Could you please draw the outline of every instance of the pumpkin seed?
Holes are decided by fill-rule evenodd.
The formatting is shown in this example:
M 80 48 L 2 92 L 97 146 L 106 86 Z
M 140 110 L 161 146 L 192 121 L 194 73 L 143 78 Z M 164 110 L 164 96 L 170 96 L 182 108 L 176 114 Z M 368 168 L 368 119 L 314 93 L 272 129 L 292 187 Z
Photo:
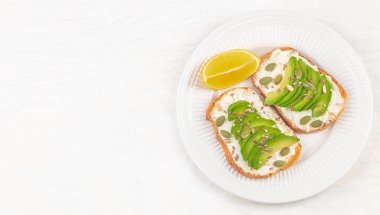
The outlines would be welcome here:
M 294 87 L 290 85 L 288 85 L 286 86 L 289 91 L 293 91 L 294 89 Z
M 217 103 L 216 107 L 219 112 L 220 110 L 221 112 L 222 108 L 219 103 L 218 105 Z
M 274 84 L 276 84 L 276 85 L 280 83 L 281 83 L 281 82 L 283 78 L 284 77 L 280 74 L 276 76 L 274 80 Z
M 222 126 L 224 124 L 226 117 L 225 116 L 221 116 L 217 118 L 215 122 L 217 126 L 218 127 Z
M 315 90 L 315 86 L 312 84 L 308 82 L 304 83 L 302 85 L 309 90 Z
M 288 147 L 283 148 L 280 152 L 280 155 L 283 156 L 285 156 L 290 153 L 290 148 Z
M 306 124 L 311 120 L 311 116 L 305 116 L 301 118 L 300 123 L 301 125 L 305 125 Z
M 231 133 L 225 130 L 220 130 L 221 135 L 226 138 L 230 138 L 231 137 Z
M 322 91 L 324 95 L 327 91 L 325 83 L 323 86 L 323 91 Z
M 245 138 L 249 136 L 251 132 L 250 128 L 248 127 L 247 127 L 242 131 L 240 136 L 243 138 Z
M 274 166 L 279 167 L 281 167 L 285 165 L 285 161 L 279 160 L 278 160 L 274 162 Z
M 261 81 L 259 81 L 261 85 L 265 85 L 269 84 L 272 80 L 272 77 L 265 77 L 261 79 L 259 80 Z
M 319 127 L 324 123 L 320 120 L 316 120 L 312 122 L 311 125 L 312 127 L 317 128 Z
M 276 65 L 275 63 L 272 63 L 268 64 L 265 68 L 266 71 L 271 72 L 275 69 Z
M 300 69 L 296 69 L 295 74 L 297 79 L 300 79 L 302 76 L 302 71 Z

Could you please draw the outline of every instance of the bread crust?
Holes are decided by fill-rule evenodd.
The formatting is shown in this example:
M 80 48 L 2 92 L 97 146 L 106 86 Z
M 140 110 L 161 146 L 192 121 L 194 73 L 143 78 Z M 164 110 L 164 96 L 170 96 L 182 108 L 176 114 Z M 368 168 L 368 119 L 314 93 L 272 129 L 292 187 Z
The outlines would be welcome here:
M 336 84 L 343 99 L 343 103 L 341 108 L 338 114 L 336 115 L 331 114 L 328 121 L 323 124 L 323 126 L 317 129 L 313 130 L 307 131 L 299 127 L 288 118 L 286 117 L 284 113 L 279 106 L 277 106 L 273 105 L 276 110 L 280 115 L 289 127 L 290 127 L 295 131 L 301 133 L 311 133 L 324 130 L 337 120 L 340 115 L 342 114 L 345 109 L 347 100 L 347 94 L 343 87 L 334 77 L 324 70 L 318 67 L 318 72 L 322 74 L 324 74 L 330 77 L 332 81 Z M 265 54 L 263 56 L 261 59 L 261 63 L 267 60 L 272 54 L 272 52 L 278 49 L 285 51 L 289 50 L 293 51 L 297 51 L 299 55 L 309 61 L 310 64 L 315 65 L 312 61 L 303 55 L 297 50 L 293 48 L 289 47 L 279 47 L 281 48 L 276 48 Z M 252 78 L 252 82 L 255 87 L 260 91 L 262 95 L 266 96 L 265 92 L 262 89 L 256 82 L 255 79 L 255 75 L 253 75 Z M 259 72 L 261 69 L 260 67 Z
M 218 141 L 222 147 L 223 150 L 225 155 L 228 162 L 236 171 L 245 176 L 251 178 L 266 178 L 274 175 L 278 173 L 279 171 L 284 170 L 289 168 L 293 165 L 295 164 L 299 157 L 301 152 L 302 146 L 300 142 L 297 143 L 297 146 L 295 150 L 295 154 L 291 157 L 289 159 L 286 165 L 285 165 L 277 170 L 277 171 L 266 174 L 252 174 L 243 170 L 240 166 L 238 166 L 234 159 L 232 154 L 229 150 L 227 144 L 220 135 L 218 129 L 214 120 L 213 121 L 211 115 L 217 102 L 227 94 L 231 91 L 238 89 L 252 90 L 256 90 L 248 87 L 238 87 L 226 91 L 220 95 L 210 104 L 206 112 L 206 119 L 210 121 L 211 121 L 213 127 Z M 259 93 L 258 93 L 262 101 L 263 103 L 263 98 L 261 97 Z M 271 108 L 274 112 L 276 114 L 278 113 L 277 112 Z M 296 136 L 295 133 L 292 135 Z

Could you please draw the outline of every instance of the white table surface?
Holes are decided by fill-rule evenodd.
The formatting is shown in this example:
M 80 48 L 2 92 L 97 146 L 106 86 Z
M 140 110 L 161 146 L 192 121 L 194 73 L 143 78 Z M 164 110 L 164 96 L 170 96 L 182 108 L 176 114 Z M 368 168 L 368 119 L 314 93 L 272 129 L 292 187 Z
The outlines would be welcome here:
M 301 214 L 379 214 L 380 206 L 380 1 L 352 1 L 292 0 L 229 1 L 217 0 L 170 1 L 50 0 L 1 0 L 0 8 L 0 214 L 113 214 Z M 177 83 L 185 63 L 199 41 L 220 25 L 231 19 L 263 9 L 290 10 L 316 18 L 340 33 L 356 50 L 368 70 L 374 94 L 374 114 L 372 131 L 364 151 L 355 166 L 336 184 L 321 194 L 305 200 L 289 204 L 277 205 L 258 204 L 236 197 L 213 184 L 195 167 L 183 146 L 177 129 L 175 108 Z

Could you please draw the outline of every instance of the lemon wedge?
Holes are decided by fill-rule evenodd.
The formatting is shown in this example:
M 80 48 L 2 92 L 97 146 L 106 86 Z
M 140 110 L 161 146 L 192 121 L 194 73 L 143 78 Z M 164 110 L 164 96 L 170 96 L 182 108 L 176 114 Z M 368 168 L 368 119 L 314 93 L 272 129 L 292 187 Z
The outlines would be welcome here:
M 259 67 L 261 62 L 260 58 L 253 53 L 247 50 L 239 49 L 231 50 L 217 55 L 208 60 L 202 70 L 202 78 L 205 85 L 210 88 L 215 89 L 221 89 L 229 87 L 234 85 L 242 81 L 247 78 L 253 74 L 257 71 Z

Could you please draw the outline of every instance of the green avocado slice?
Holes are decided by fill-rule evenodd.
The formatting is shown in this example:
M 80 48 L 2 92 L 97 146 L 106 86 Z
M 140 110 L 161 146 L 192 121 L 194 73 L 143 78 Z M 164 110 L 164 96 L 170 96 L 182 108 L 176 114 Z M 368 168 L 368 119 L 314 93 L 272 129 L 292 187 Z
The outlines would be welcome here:
M 239 140 L 240 138 L 240 133 L 242 128 L 241 124 L 240 124 L 235 121 L 231 128 L 231 134 L 233 134 L 235 138 L 235 139 Z
M 296 93 L 291 97 L 293 98 L 291 98 L 283 104 L 280 106 L 284 107 L 288 107 L 292 106 L 289 104 L 293 104 L 296 100 L 297 101 L 299 96 L 303 93 L 303 89 L 302 86 L 297 86 L 295 89 Z
M 241 152 L 244 160 L 247 160 L 249 153 L 256 143 L 265 133 L 266 132 L 257 132 L 255 133 L 249 137 L 249 138 L 245 143 L 243 148 L 242 146 Z
M 264 146 L 265 146 L 269 138 L 270 140 L 271 138 L 270 139 L 268 134 L 264 140 L 262 137 L 251 151 L 250 154 L 251 156 L 248 157 L 252 160 L 248 160 L 248 162 L 249 166 L 253 167 L 255 162 L 255 160 L 259 155 L 264 144 Z
M 300 59 L 294 63 L 295 71 L 293 76 L 290 82 L 289 83 L 294 89 L 295 90 L 291 91 L 279 101 L 275 103 L 275 105 L 280 106 L 285 106 L 286 103 L 292 98 L 299 93 L 301 89 L 300 88 L 299 90 L 300 86 L 297 86 L 297 82 L 301 81 L 303 79 L 304 75 L 299 64 Z M 301 76 L 297 77 L 297 73 L 301 74 L 299 75 Z
M 241 106 L 250 106 L 250 103 L 248 101 L 242 100 L 238 100 L 240 101 L 237 101 L 234 103 L 230 105 L 229 106 L 227 112 L 228 110 L 228 114 L 231 114 L 234 109 Z
M 276 123 L 273 120 L 267 119 L 260 116 L 256 113 L 249 112 L 247 113 L 246 113 L 245 117 L 242 121 L 243 128 L 249 125 L 249 126 L 251 129 L 258 126 L 272 126 Z
M 320 94 L 320 92 L 318 96 L 318 92 L 321 91 L 322 91 L 322 85 L 319 80 L 320 80 L 321 76 L 320 76 L 319 72 L 316 71 L 310 67 L 309 68 L 309 73 L 311 74 L 312 82 L 314 83 L 312 83 L 315 88 L 313 91 L 313 98 L 306 104 L 301 108 L 301 111 L 311 109 L 307 107 L 314 101 L 317 100 Z
M 243 106 L 239 106 L 233 109 L 229 115 L 228 113 L 228 120 L 231 121 L 240 117 L 243 116 L 246 110 L 251 108 L 251 106 L 249 105 L 245 105 Z
M 281 106 L 286 107 L 291 107 L 295 105 L 295 104 L 299 102 L 299 100 L 298 100 L 300 96 L 306 93 L 306 90 L 302 85 L 303 82 L 304 84 L 308 79 L 308 70 L 304 68 L 306 68 L 306 67 L 305 63 L 301 60 L 303 59 L 298 59 L 298 68 L 301 69 L 302 74 L 300 82 L 302 83 L 300 84 L 299 82 L 297 85 L 295 89 L 296 93 L 294 94 L 292 98 L 291 98 Z
M 262 131 L 268 133 L 272 135 L 276 135 L 281 134 L 281 131 L 278 129 L 273 127 L 267 126 L 260 126 L 252 128 L 256 131 L 254 132 L 257 132 Z
M 260 140 L 258 140 L 256 145 L 254 145 L 254 148 L 252 148 L 247 158 L 249 166 L 251 166 L 252 168 L 254 161 L 254 157 L 259 155 L 257 154 L 260 153 L 260 149 L 259 145 L 265 145 L 267 141 L 274 138 L 275 137 L 282 135 L 281 131 L 276 128 L 270 127 L 260 127 L 264 129 L 264 132 L 266 132 L 266 134 L 264 134 Z M 265 136 L 265 140 L 264 138 Z
M 264 125 L 272 126 L 272 120 L 270 120 L 263 118 L 260 116 L 255 112 L 248 112 L 247 114 L 246 112 L 244 119 L 241 121 L 242 129 L 245 129 L 248 125 L 251 130 L 254 126 L 265 124 Z
M 261 143 L 262 143 L 264 136 L 264 135 L 259 139 L 258 139 L 256 144 L 254 146 L 249 153 L 246 161 L 247 161 L 249 166 L 251 167 L 255 164 L 253 163 L 254 161 L 254 157 L 258 155 L 256 155 L 258 148 L 258 147 L 260 144 Z
M 256 119 L 251 122 L 251 128 L 252 128 L 260 126 L 267 126 L 271 127 L 271 126 L 275 125 L 275 122 L 273 120 L 262 118 L 258 118 L 260 119 Z
M 253 135 L 254 134 L 250 134 L 248 137 L 244 138 L 242 138 L 239 140 L 239 144 L 241 148 L 241 151 L 243 149 L 248 141 Z
M 316 105 L 313 109 L 312 112 L 312 116 L 315 117 L 321 116 L 327 111 L 332 95 L 332 91 L 330 91 L 320 97 Z
M 252 167 L 256 170 L 260 169 L 263 166 L 267 163 L 269 157 L 273 155 L 276 152 L 282 149 L 283 148 L 288 147 L 294 144 L 300 140 L 296 137 L 292 136 L 281 135 L 269 140 L 265 143 L 269 147 L 262 148 L 259 150 L 257 150 L 257 152 L 253 158 L 252 165 L 253 163 Z
M 246 146 L 247 143 L 252 136 L 256 134 L 255 139 L 257 136 L 256 132 L 257 133 L 259 133 L 259 135 L 268 134 L 274 136 L 276 136 L 282 133 L 281 132 L 279 129 L 273 127 L 267 126 L 255 126 L 257 127 L 253 127 L 255 133 L 254 134 L 250 134 L 248 137 L 240 139 L 239 143 L 241 147 L 242 152 L 243 150 Z M 252 139 L 249 141 L 253 141 L 253 139 Z
M 253 120 L 261 118 L 256 112 L 250 112 L 246 113 L 246 114 L 243 120 L 242 119 L 242 124 L 245 125 L 248 123 L 250 124 Z
M 272 105 L 279 101 L 290 92 L 289 91 L 287 88 L 287 86 L 291 80 L 294 76 L 296 59 L 293 55 L 292 57 L 290 57 L 288 62 L 284 71 L 284 77 L 282 82 L 277 90 L 273 92 L 268 93 L 267 98 L 266 96 L 265 102 L 270 105 Z
M 312 103 L 309 108 L 309 109 L 313 109 L 317 104 L 319 102 L 320 98 L 321 97 L 331 90 L 332 87 L 330 82 L 328 80 L 326 76 L 327 75 L 323 75 L 321 78 L 322 86 L 322 90 L 319 98 Z M 323 93 L 323 85 L 325 85 L 326 91 L 326 93 Z
M 244 124 L 241 129 L 242 131 L 246 129 L 250 129 L 248 130 L 255 129 L 256 133 L 258 131 L 254 128 L 268 127 L 266 128 L 269 128 L 263 131 L 267 133 L 271 131 L 275 132 L 275 131 L 270 129 L 270 127 L 274 125 L 276 123 L 272 120 L 271 120 L 263 118 L 255 118 L 251 120 L 253 121 L 248 122 L 250 123 L 248 124 Z
M 286 88 L 282 88 L 284 89 L 277 89 L 276 91 L 268 93 L 267 97 L 265 99 L 265 103 L 269 105 L 273 105 L 278 101 L 280 100 L 289 93 L 289 90 Z
M 298 102 L 295 106 L 294 104 L 293 110 L 296 111 L 301 111 L 302 107 L 309 103 L 313 98 L 314 96 L 314 91 L 312 90 L 308 90 L 305 96 L 301 97 L 302 98 L 300 102 Z
M 316 75 L 318 75 L 312 71 L 315 71 L 310 67 L 303 63 L 303 69 L 304 67 L 307 75 L 307 81 L 306 81 L 302 84 L 304 89 L 306 90 L 306 93 L 302 94 L 301 95 L 298 99 L 299 101 L 295 104 L 293 106 L 293 110 L 295 111 L 299 111 L 313 99 L 314 95 L 315 88 L 314 83 L 315 83 L 319 82 L 314 80 L 318 78 Z M 311 86 L 308 88 L 306 87 Z
M 318 72 L 319 77 L 316 91 L 315 92 L 313 99 L 305 106 L 301 109 L 304 110 L 308 110 L 313 108 L 314 106 L 314 105 L 322 94 L 324 83 L 324 77 L 319 75 L 319 73 Z

